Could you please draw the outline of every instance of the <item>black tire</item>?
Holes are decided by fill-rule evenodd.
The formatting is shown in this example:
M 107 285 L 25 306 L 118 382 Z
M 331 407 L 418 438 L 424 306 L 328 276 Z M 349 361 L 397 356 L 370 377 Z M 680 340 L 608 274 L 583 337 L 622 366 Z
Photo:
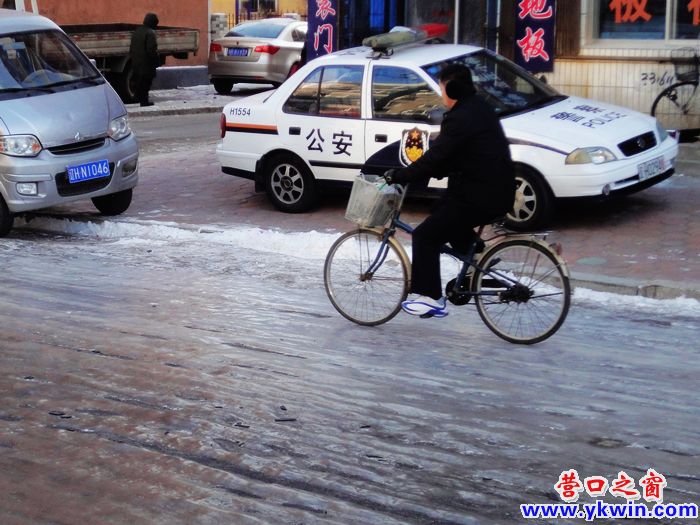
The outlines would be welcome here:
M 560 328 L 568 313 L 571 294 L 570 283 L 563 263 L 552 251 L 538 243 L 527 239 L 511 239 L 496 244 L 479 259 L 479 267 L 490 270 L 491 274 L 476 270 L 472 278 L 472 290 L 479 315 L 490 330 L 506 341 L 518 344 L 533 344 L 543 341 L 552 335 Z M 478 295 L 489 291 L 492 295 Z
M 129 207 L 132 200 L 132 189 L 127 189 L 119 192 L 102 196 L 91 198 L 94 205 L 102 215 L 111 216 L 120 214 L 126 211 Z
M 212 82 L 217 93 L 222 95 L 226 95 L 231 93 L 234 83 L 232 80 L 220 79 L 216 79 Z
M 113 86 L 124 103 L 132 103 L 136 101 L 136 89 L 134 76 L 132 67 L 130 62 L 127 62 L 124 67 L 123 71 L 120 73 L 115 73 L 110 76 Z
M 663 90 L 657 97 L 652 104 L 651 113 L 660 123 L 664 129 L 685 130 L 696 130 L 700 129 L 700 98 L 697 93 L 699 84 L 687 81 L 674 84 Z
M 291 154 L 277 154 L 266 161 L 264 167 L 264 179 L 266 191 L 270 200 L 277 209 L 289 213 L 298 213 L 310 210 L 317 201 L 317 184 L 311 172 L 302 160 Z
M 506 227 L 516 231 L 529 231 L 543 226 L 551 216 L 554 200 L 552 193 L 545 181 L 537 172 L 522 166 L 516 166 L 516 195 L 513 209 L 506 215 Z
M 324 283 L 327 294 L 335 309 L 345 318 L 360 325 L 373 326 L 387 322 L 401 310 L 401 305 L 408 293 L 410 282 L 410 261 L 398 242 L 394 237 L 390 238 L 381 265 L 370 275 L 366 274 L 370 265 L 375 261 L 381 245 L 382 235 L 374 230 L 361 229 L 345 233 L 331 247 L 324 263 Z
M 5 237 L 9 233 L 12 228 L 14 220 L 14 216 L 9 210 L 2 196 L 0 196 L 0 237 Z

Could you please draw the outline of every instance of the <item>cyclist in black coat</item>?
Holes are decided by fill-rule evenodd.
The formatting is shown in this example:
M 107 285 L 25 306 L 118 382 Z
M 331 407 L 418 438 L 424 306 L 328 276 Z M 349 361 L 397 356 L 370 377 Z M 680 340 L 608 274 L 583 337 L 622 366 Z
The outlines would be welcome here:
M 398 170 L 389 170 L 385 175 L 387 182 L 403 184 L 448 176 L 447 191 L 434 210 L 413 232 L 411 295 L 401 306 L 409 314 L 443 317 L 447 314 L 441 283 L 439 256 L 440 247 L 448 241 L 455 249 L 466 251 L 468 244 L 474 237 L 473 227 L 489 222 L 511 210 L 515 196 L 514 169 L 507 140 L 497 116 L 489 104 L 477 95 L 473 84 L 470 70 L 462 64 L 451 64 L 442 70 L 439 76 L 443 99 L 448 109 L 442 122 L 440 134 L 421 157 L 408 167 Z
M 141 106 L 150 106 L 154 104 L 148 100 L 148 94 L 156 74 L 156 69 L 160 64 L 155 30 L 159 22 L 157 15 L 153 13 L 147 13 L 144 18 L 143 25 L 137 28 L 132 35 L 129 53 L 133 75 L 136 97 Z

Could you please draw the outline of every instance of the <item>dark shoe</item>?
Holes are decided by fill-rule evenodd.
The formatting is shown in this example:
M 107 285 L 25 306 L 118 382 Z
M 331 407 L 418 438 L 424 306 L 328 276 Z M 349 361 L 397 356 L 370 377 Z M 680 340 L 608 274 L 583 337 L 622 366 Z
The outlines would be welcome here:
M 140 103 L 140 106 L 143 107 L 153 106 L 154 104 L 154 103 L 149 101 L 144 103 L 145 102 Z

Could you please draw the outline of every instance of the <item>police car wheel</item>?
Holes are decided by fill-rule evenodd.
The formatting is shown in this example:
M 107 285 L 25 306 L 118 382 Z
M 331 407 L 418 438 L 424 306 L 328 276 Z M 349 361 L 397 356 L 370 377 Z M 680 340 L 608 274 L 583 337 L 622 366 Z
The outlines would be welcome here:
M 292 213 L 297 213 L 309 210 L 315 202 L 316 194 L 316 184 L 313 176 L 301 160 L 291 155 L 284 154 L 274 156 L 266 163 L 265 174 L 265 185 L 268 196 L 275 207 L 285 212 Z
M 543 225 L 551 213 L 553 199 L 550 190 L 539 174 L 520 165 L 516 169 L 516 194 L 513 209 L 506 215 L 506 227 L 518 231 L 532 230 Z
M 97 208 L 100 213 L 107 216 L 118 215 L 127 210 L 130 205 L 132 198 L 132 188 L 111 194 L 92 198 L 93 205 Z
M 7 235 L 13 226 L 14 216 L 9 210 L 3 198 L 0 195 L 0 237 L 3 237 Z

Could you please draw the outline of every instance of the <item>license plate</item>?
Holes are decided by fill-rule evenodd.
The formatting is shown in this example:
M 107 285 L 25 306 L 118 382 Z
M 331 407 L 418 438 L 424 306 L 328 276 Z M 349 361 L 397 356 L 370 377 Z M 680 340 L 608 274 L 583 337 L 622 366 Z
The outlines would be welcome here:
M 665 161 L 664 157 L 658 157 L 649 161 L 639 164 L 638 167 L 639 178 L 641 182 L 642 181 L 657 175 L 665 171 L 666 169 Z
M 101 160 L 99 161 L 73 166 L 68 166 L 66 167 L 69 183 L 77 183 L 93 179 L 110 176 L 109 164 L 107 160 Z
M 228 48 L 227 53 L 228 56 L 248 56 L 248 49 L 246 48 L 241 48 L 238 47 L 234 48 Z

